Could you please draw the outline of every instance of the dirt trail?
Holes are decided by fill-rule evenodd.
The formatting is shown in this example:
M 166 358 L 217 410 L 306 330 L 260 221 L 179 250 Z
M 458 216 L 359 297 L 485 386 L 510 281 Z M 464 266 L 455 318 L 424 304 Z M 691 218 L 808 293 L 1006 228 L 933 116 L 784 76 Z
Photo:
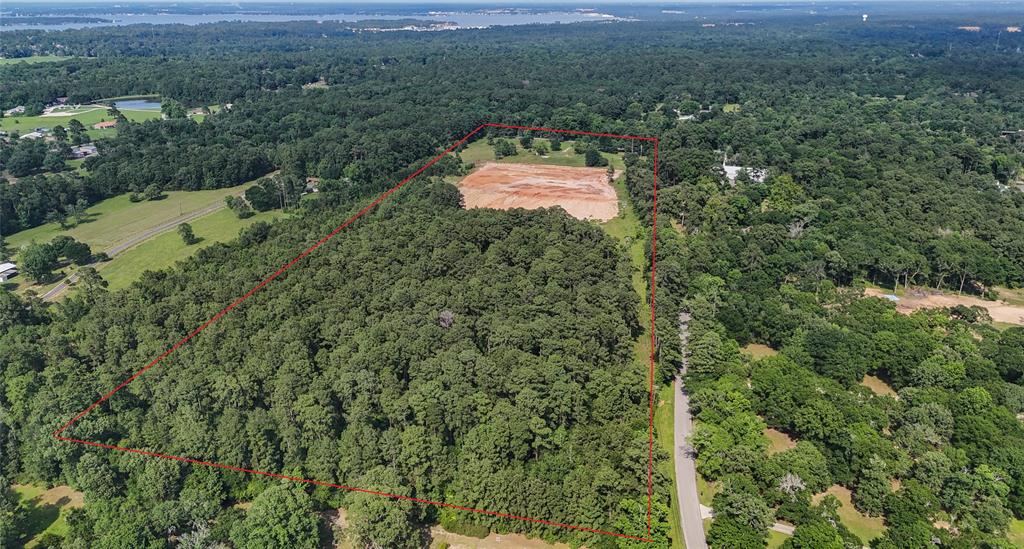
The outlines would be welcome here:
M 489 208 L 502 209 L 523 208 L 532 209 L 560 206 L 577 219 L 594 219 L 606 221 L 618 216 L 619 201 L 614 189 L 608 181 L 608 174 L 606 168 L 587 168 L 526 164 L 500 163 L 487 163 L 461 181 L 458 186 L 468 208 Z
M 988 301 L 973 296 L 924 293 L 920 295 L 909 293 L 900 297 L 896 303 L 897 311 L 906 314 L 920 309 L 952 307 L 962 305 L 969 307 L 978 306 L 987 310 L 993 321 L 1019 325 L 1024 325 L 1024 307 L 1011 305 L 1003 301 Z M 873 288 L 866 288 L 865 295 L 871 297 L 879 297 L 892 294 L 884 290 Z

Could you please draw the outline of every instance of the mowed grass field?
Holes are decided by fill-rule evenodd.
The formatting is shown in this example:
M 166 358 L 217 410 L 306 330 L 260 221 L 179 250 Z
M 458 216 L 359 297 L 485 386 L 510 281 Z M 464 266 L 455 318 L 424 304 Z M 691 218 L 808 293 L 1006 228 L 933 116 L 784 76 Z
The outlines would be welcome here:
M 21 63 L 31 64 L 53 62 L 58 62 L 72 59 L 75 57 L 67 56 L 42 55 L 44 56 L 35 56 L 15 58 L 0 58 L 0 66 Z
M 673 427 L 674 393 L 672 386 L 663 386 L 658 390 L 655 413 L 655 430 L 656 442 L 661 449 L 669 454 L 670 458 L 666 461 L 659 463 L 659 471 L 675 481 L 674 456 L 674 431 Z M 680 519 L 680 512 L 677 492 L 673 487 L 671 491 L 670 522 L 670 531 L 673 542 L 671 548 L 676 549 L 684 549 L 685 547 Z
M 175 229 L 161 234 L 119 254 L 109 262 L 97 266 L 99 273 L 109 284 L 108 289 L 114 290 L 126 287 L 136 280 L 147 270 L 155 271 L 171 267 L 177 262 L 188 258 L 204 247 L 219 242 L 226 242 L 234 239 L 242 229 L 260 221 L 270 221 L 288 215 L 278 211 L 262 212 L 246 219 L 238 219 L 235 213 L 225 208 L 189 222 L 199 242 L 190 246 L 185 244 Z
M 842 523 L 866 545 L 873 539 L 884 534 L 886 529 L 882 518 L 868 516 L 861 513 L 853 506 L 851 498 L 851 490 L 839 485 L 833 485 L 824 493 L 815 495 L 812 500 L 815 504 L 819 503 L 824 496 L 828 494 L 834 495 L 839 501 L 841 505 L 837 512 Z
M 528 164 L 543 164 L 576 167 L 585 167 L 585 157 L 581 154 L 576 154 L 573 141 L 563 141 L 561 150 L 549 152 L 546 156 L 537 155 L 533 150 L 524 149 L 516 139 L 517 154 L 496 160 L 493 147 L 487 143 L 486 139 L 479 139 L 469 145 L 459 153 L 464 163 L 478 164 L 485 162 L 517 163 Z M 620 155 L 605 153 L 601 153 L 617 171 L 623 169 L 624 165 Z M 550 146 L 550 140 L 541 138 L 534 138 L 534 144 L 544 143 Z
M 22 135 L 33 131 L 37 128 L 44 128 L 51 129 L 58 125 L 62 126 L 66 129 L 71 119 L 76 119 L 84 125 L 90 138 L 95 139 L 116 135 L 116 128 L 111 128 L 98 130 L 92 128 L 92 124 L 115 119 L 107 113 L 107 107 L 98 106 L 93 108 L 87 107 L 73 111 L 67 111 L 74 113 L 69 116 L 16 116 L 0 118 L 0 129 L 9 133 L 16 132 Z M 139 122 L 161 118 L 161 112 L 157 110 L 121 110 L 122 114 L 129 120 Z
M 1024 520 L 1019 520 L 1015 519 L 1011 521 L 1008 533 L 1008 537 L 1015 547 L 1024 547 Z
M 612 183 L 620 200 L 619 216 L 601 224 L 602 228 L 619 242 L 628 252 L 633 269 L 631 282 L 640 299 L 640 307 L 637 313 L 642 326 L 649 327 L 650 309 L 648 298 L 648 287 L 645 275 L 644 232 L 626 191 L 623 175 Z M 674 453 L 674 390 L 670 385 L 657 388 L 654 423 L 656 444 L 672 457 L 658 464 L 660 472 L 675 482 Z M 672 488 L 671 495 L 669 523 L 673 549 L 685 549 L 676 490 Z M 650 335 L 648 327 L 637 339 L 634 346 L 634 362 L 647 373 L 649 367 L 650 347 Z
M 64 537 L 68 532 L 69 527 L 66 520 L 66 515 L 69 510 L 83 506 L 84 494 L 75 491 L 67 486 L 59 486 L 49 489 L 35 485 L 13 485 L 13 490 L 18 497 L 20 504 L 26 508 L 26 524 L 29 536 L 23 540 L 25 549 L 31 549 L 37 545 L 38 538 L 44 534 L 48 533 Z
M 95 252 L 103 251 L 137 233 L 164 223 L 189 212 L 203 208 L 219 201 L 223 201 L 226 196 L 240 193 L 252 183 L 248 183 L 238 186 L 214 190 L 192 191 L 168 191 L 164 199 L 153 201 L 131 202 L 127 193 L 100 202 L 86 209 L 87 218 L 84 222 L 68 230 L 62 230 L 58 223 L 50 223 L 8 235 L 6 239 L 9 247 L 18 249 L 32 242 L 47 242 L 59 235 L 63 234 L 89 244 Z

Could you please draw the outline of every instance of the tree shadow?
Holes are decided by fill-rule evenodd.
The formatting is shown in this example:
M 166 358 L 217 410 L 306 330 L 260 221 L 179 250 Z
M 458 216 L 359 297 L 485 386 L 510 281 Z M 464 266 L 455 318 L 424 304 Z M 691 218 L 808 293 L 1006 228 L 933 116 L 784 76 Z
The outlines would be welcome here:
M 85 213 L 81 219 L 76 219 L 75 225 L 69 228 L 73 228 L 76 226 L 92 222 L 97 220 L 102 215 L 98 213 Z
M 31 540 L 45 530 L 59 518 L 60 512 L 60 507 L 52 504 L 46 505 L 39 505 L 39 498 L 35 498 L 29 502 L 21 504 L 25 512 L 25 541 Z

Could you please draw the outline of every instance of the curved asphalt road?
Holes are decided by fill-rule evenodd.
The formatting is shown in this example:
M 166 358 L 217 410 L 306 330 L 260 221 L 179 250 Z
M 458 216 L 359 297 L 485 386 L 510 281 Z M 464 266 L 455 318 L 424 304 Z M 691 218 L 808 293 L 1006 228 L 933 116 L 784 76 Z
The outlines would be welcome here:
M 183 215 L 137 233 L 104 251 L 108 256 L 112 257 L 151 238 L 175 228 L 179 225 L 214 212 L 227 206 L 222 198 L 221 200 L 198 210 L 194 210 Z M 78 273 L 73 273 L 50 290 L 42 295 L 42 300 L 51 301 L 63 294 L 78 278 Z

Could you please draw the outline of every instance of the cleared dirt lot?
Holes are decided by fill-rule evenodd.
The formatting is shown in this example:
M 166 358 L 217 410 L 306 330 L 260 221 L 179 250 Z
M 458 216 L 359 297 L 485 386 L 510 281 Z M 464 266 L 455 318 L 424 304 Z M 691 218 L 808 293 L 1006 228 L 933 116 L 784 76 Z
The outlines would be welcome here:
M 918 309 L 952 307 L 957 305 L 972 306 L 979 306 L 985 308 L 994 321 L 1010 324 L 1024 325 L 1024 307 L 1009 304 L 1004 301 L 987 301 L 973 296 L 924 293 L 920 295 L 904 294 L 896 304 L 897 311 L 908 314 Z M 889 292 L 868 287 L 865 291 L 865 296 L 879 297 Z
M 594 219 L 605 221 L 616 218 L 619 209 L 617 193 L 608 181 L 606 168 L 586 168 L 528 164 L 487 163 L 460 181 L 458 186 L 468 208 L 484 208 L 505 209 L 520 208 L 533 209 L 560 206 L 577 219 Z

